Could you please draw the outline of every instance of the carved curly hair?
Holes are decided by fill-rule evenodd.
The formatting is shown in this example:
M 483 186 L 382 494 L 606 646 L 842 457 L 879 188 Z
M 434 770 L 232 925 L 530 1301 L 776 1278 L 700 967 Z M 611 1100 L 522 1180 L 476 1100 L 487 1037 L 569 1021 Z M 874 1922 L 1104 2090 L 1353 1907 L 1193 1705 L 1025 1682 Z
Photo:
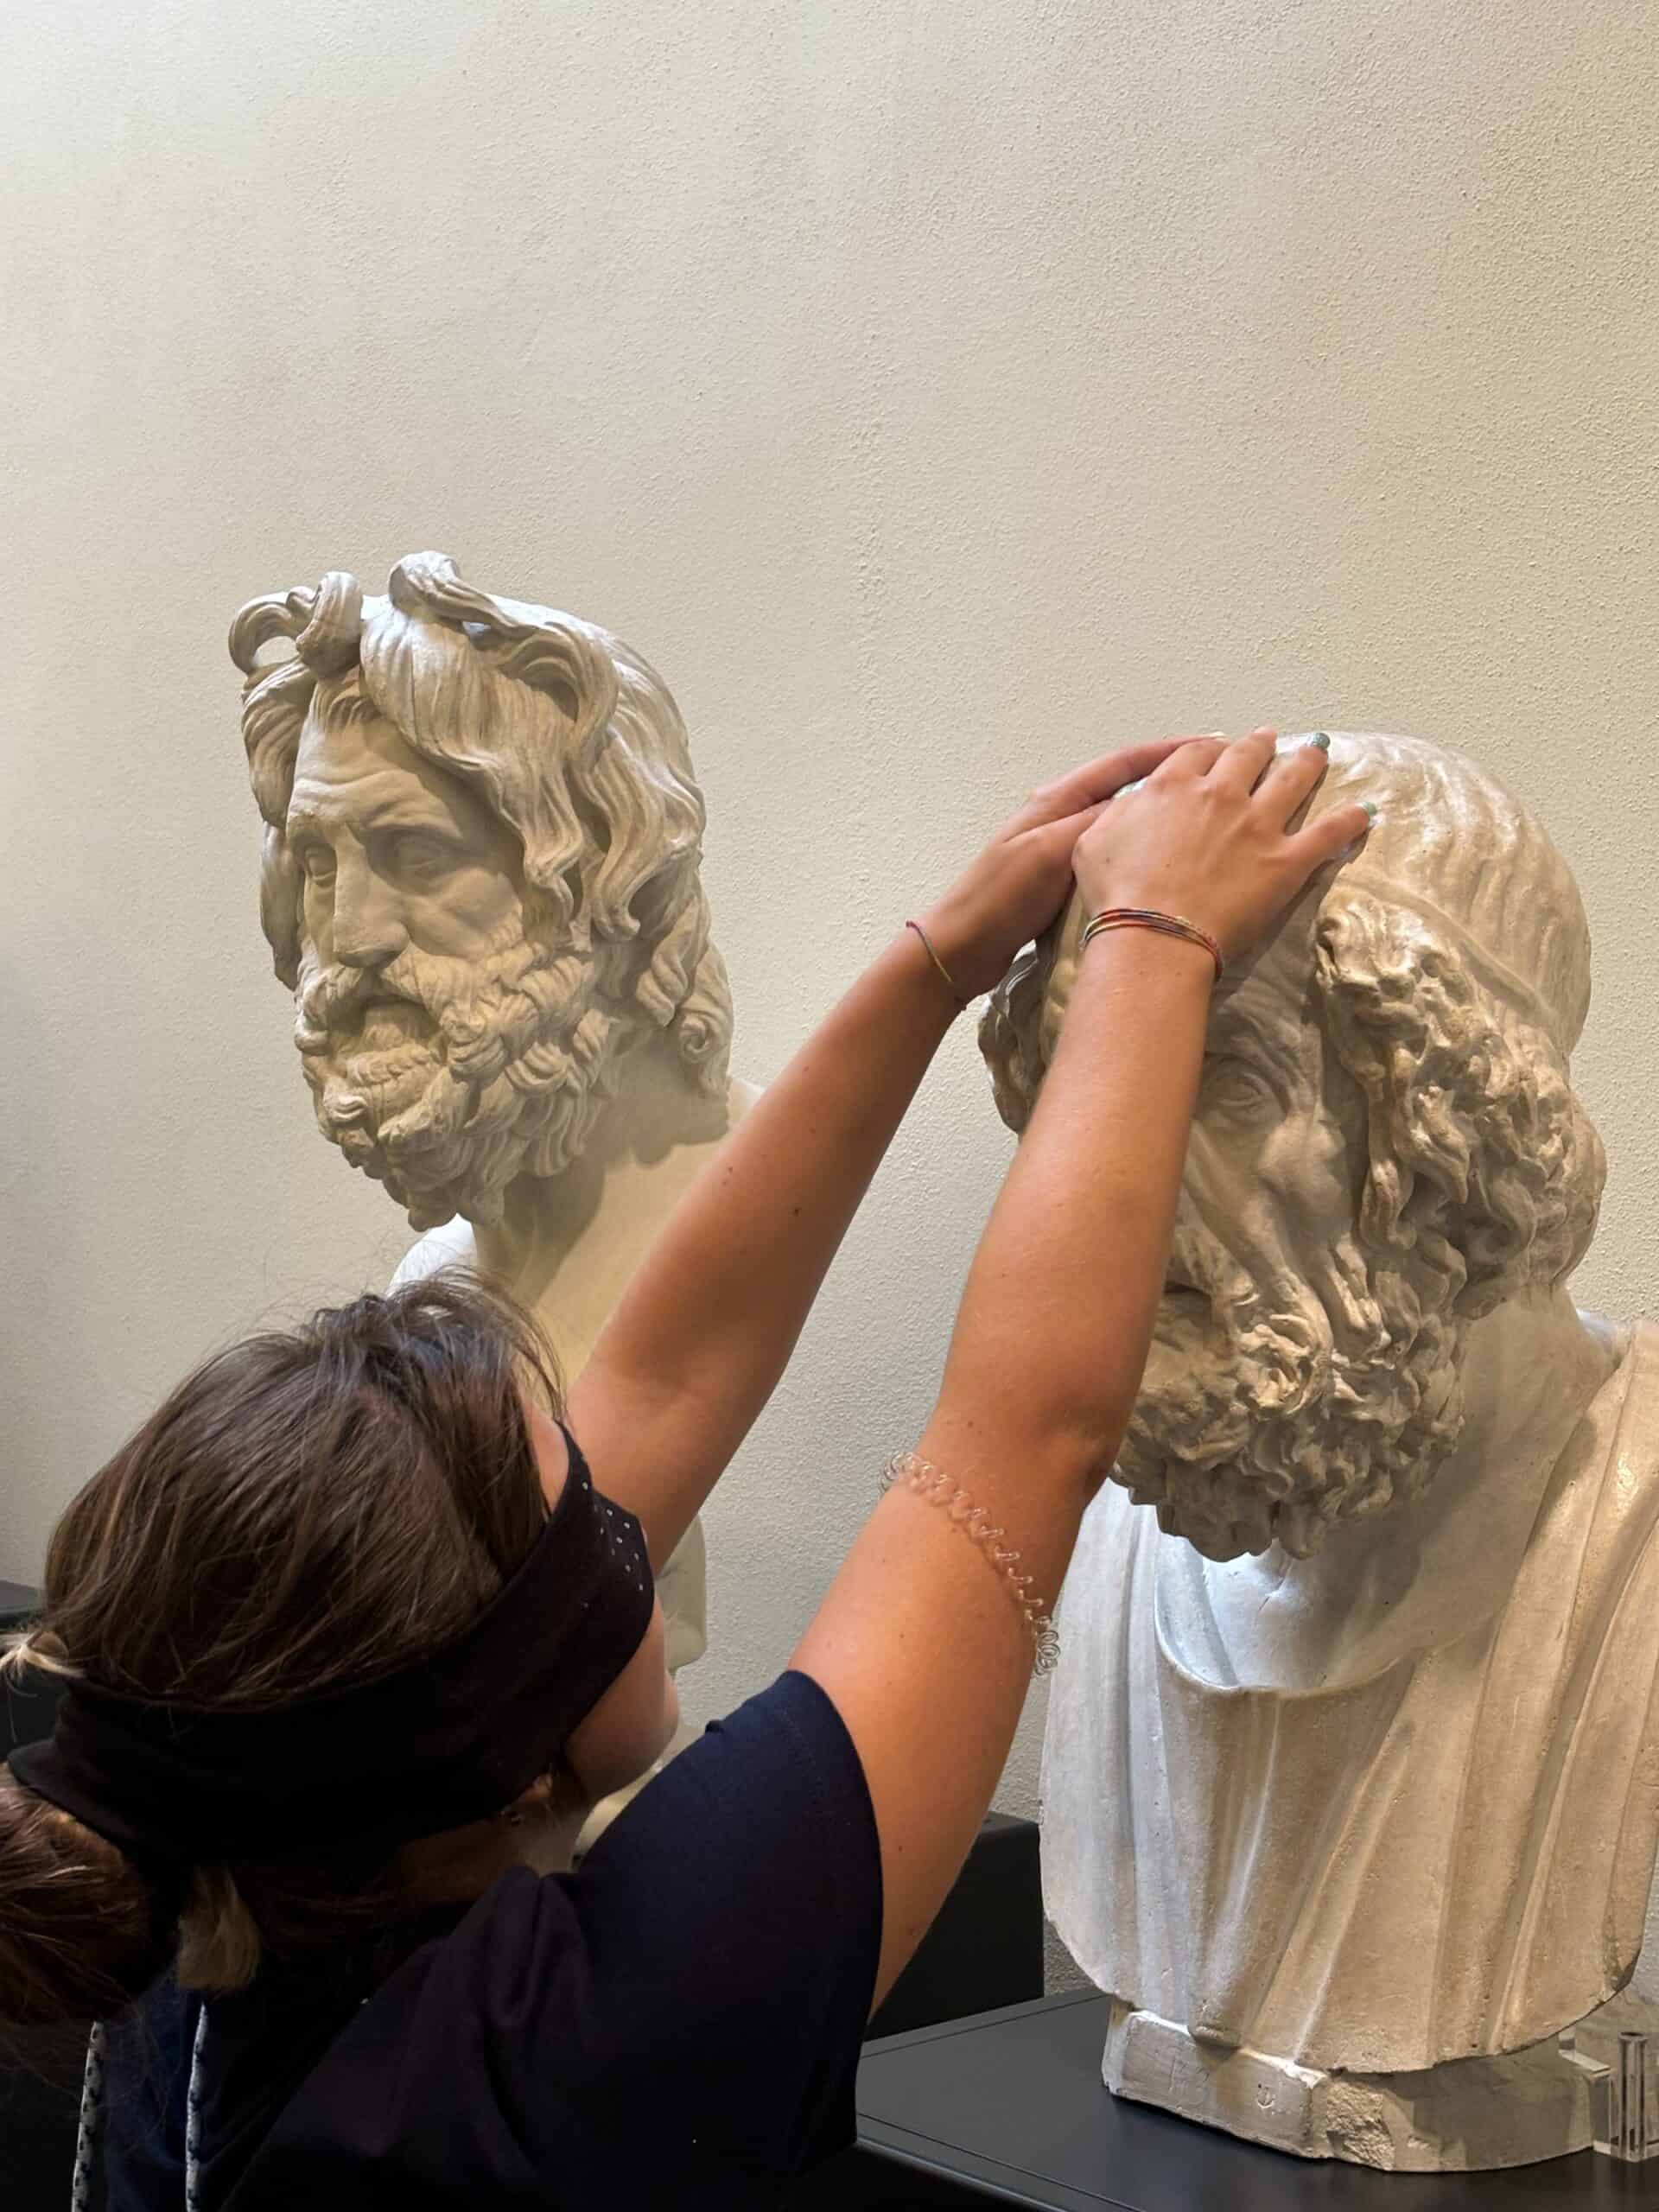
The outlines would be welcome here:
M 1369 1158 L 1358 1229 L 1378 1259 L 1410 1251 L 1435 1277 L 1452 1319 L 1476 1319 L 1526 1288 L 1554 1286 L 1570 1274 L 1592 1239 L 1605 1171 L 1604 1147 L 1568 1080 L 1568 1056 L 1588 1007 L 1589 935 L 1567 866 L 1536 820 L 1473 764 L 1447 749 L 1400 737 L 1333 734 L 1326 798 L 1379 795 L 1383 812 L 1362 866 L 1336 880 L 1319 910 L 1315 937 L 1315 993 L 1332 1050 L 1366 1099 Z M 1001 1117 L 1018 1132 L 1029 1118 L 1057 1036 L 1060 1014 L 1049 991 L 1063 929 L 1059 925 L 1016 963 L 994 995 L 979 1033 Z M 1479 870 L 1467 865 L 1471 846 L 1484 856 Z
M 528 910 L 580 953 L 637 947 L 630 969 L 631 1003 L 646 1021 L 671 1031 L 682 1058 L 702 1088 L 718 1096 L 726 1081 L 732 1026 L 729 991 L 698 873 L 705 814 L 678 709 L 659 676 L 622 641 L 568 614 L 486 594 L 464 583 L 448 556 L 424 551 L 396 565 L 385 599 L 366 600 L 352 575 L 332 571 L 316 586 L 248 601 L 230 626 L 229 653 L 245 677 L 241 722 L 252 788 L 264 821 L 260 915 L 277 976 L 293 988 L 300 969 L 302 877 L 285 834 L 296 759 L 308 714 L 334 724 L 372 711 L 391 721 L 417 753 L 475 785 L 521 842 Z M 260 650 L 276 638 L 292 641 L 294 658 L 263 668 Z
M 1606 1167 L 1602 1143 L 1571 1086 L 1565 1057 L 1550 1034 L 1472 981 L 1456 951 L 1415 914 L 1361 893 L 1328 900 L 1319 918 L 1315 954 L 1320 999 L 1332 1047 L 1366 1100 L 1369 1160 L 1359 1224 L 1363 1241 L 1378 1254 L 1411 1249 L 1444 1283 L 1448 1309 L 1460 1319 L 1477 1319 L 1526 1288 L 1554 1287 L 1573 1271 L 1593 1236 Z

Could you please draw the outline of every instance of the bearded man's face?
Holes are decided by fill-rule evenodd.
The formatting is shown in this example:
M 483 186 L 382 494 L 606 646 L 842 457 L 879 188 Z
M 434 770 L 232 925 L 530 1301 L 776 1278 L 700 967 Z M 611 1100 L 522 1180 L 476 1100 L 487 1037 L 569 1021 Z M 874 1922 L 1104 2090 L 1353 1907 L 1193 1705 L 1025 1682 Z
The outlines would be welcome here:
M 1390 1256 L 1366 1249 L 1357 1227 L 1368 1156 L 1365 1107 L 1359 1090 L 1328 1046 L 1319 1014 L 1310 900 L 1216 998 L 1164 1294 L 1140 1397 L 1113 1474 L 1141 1501 L 1156 1503 L 1161 1526 L 1217 1560 L 1280 1544 L 1300 1557 L 1318 1550 L 1332 1525 L 1421 1491 L 1449 1451 L 1461 1418 L 1457 1370 L 1461 1332 Z M 1076 918 L 1070 918 L 1058 950 L 1046 1025 L 1052 1035 L 1075 971 Z
M 325 1133 L 407 1208 L 416 1228 L 461 1213 L 490 1219 L 507 1184 L 525 1166 L 556 1173 L 579 1144 L 610 1069 L 590 961 L 528 930 L 518 840 L 467 782 L 420 758 L 391 724 L 378 717 L 322 723 L 310 717 L 301 736 L 285 830 L 305 880 L 296 1037 Z

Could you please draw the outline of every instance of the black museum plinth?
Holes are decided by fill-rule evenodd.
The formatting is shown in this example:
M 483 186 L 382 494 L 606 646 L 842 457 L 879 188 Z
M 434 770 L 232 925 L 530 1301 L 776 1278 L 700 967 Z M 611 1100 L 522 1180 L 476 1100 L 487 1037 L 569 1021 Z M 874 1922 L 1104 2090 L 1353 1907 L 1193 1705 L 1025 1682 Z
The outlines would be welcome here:
M 1332 2161 L 1304 2161 L 1109 2095 L 1100 2076 L 1108 1999 L 1089 1993 L 1045 1999 L 883 2039 L 868 2045 L 858 2079 L 859 2145 L 804 2183 L 791 2212 L 931 2212 L 930 2208 L 1010 2205 L 1065 2212 L 1604 2212 L 1604 2208 L 1659 2208 L 1659 2164 L 1625 2165 L 1591 2153 L 1478 2175 L 1382 2173 Z

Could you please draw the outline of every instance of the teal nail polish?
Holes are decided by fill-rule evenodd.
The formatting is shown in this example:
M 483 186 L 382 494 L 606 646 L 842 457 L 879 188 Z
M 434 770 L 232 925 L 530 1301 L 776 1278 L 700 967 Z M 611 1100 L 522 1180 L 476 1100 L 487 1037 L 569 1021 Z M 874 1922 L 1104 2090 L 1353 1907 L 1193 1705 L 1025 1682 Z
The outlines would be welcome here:
M 1313 734 L 1306 741 L 1307 747 L 1328 753 L 1330 749 L 1331 739 L 1327 733 L 1321 731 Z
M 1374 823 L 1378 816 L 1379 809 L 1376 804 L 1368 799 L 1361 804 L 1370 823 Z

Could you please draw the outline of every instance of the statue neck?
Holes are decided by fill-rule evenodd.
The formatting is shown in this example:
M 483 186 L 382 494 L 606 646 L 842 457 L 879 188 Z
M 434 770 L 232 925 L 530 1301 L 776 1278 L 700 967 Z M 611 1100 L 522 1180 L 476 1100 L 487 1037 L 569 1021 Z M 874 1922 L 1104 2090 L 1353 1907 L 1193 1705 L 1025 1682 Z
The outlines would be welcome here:
M 578 1370 L 632 1274 L 675 1203 L 731 1127 L 746 1100 L 746 1086 L 734 1084 L 728 1096 L 712 1098 L 693 1087 L 671 1040 L 655 1034 L 628 1054 L 616 1097 L 601 1116 L 578 1157 L 557 1177 L 521 1176 L 509 1187 L 500 1222 L 473 1229 L 477 1265 L 536 1312 L 554 1342 L 568 1381 Z
M 1549 1483 L 1586 1410 L 1624 1356 L 1624 1336 L 1576 1311 L 1563 1291 L 1516 1299 L 1471 1327 L 1460 1369 L 1466 1418 L 1459 1443 L 1421 1498 L 1336 1529 L 1313 1559 L 1294 1560 L 1280 1549 L 1224 1563 L 1201 1562 L 1202 1599 L 1192 1578 L 1178 1574 L 1160 1582 L 1171 1630 L 1184 1644 L 1179 1617 L 1187 1603 L 1202 1602 L 1241 1683 L 1305 1692 L 1369 1679 L 1403 1658 L 1456 1641 L 1493 1615 L 1511 1592 Z

